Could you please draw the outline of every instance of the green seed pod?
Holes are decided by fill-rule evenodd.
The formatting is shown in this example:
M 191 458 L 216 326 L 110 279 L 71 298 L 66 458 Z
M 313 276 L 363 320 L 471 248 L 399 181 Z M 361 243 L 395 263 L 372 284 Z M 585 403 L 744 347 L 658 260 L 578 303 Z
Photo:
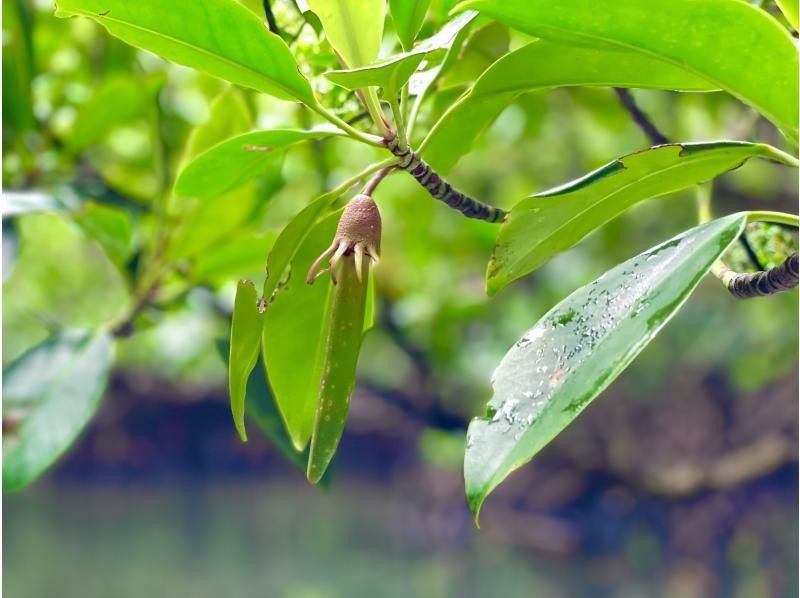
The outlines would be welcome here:
M 348 204 L 341 217 L 333 243 L 311 266 L 308 276 L 309 284 L 325 271 L 330 270 L 333 284 L 328 296 L 326 325 L 321 363 L 321 380 L 308 461 L 307 478 L 316 484 L 322 477 L 335 453 L 342 435 L 355 382 L 356 368 L 363 334 L 367 297 L 369 262 L 377 262 L 380 244 L 381 222 L 377 207 L 370 196 L 360 195 Z M 328 268 L 318 272 L 319 263 L 332 254 Z

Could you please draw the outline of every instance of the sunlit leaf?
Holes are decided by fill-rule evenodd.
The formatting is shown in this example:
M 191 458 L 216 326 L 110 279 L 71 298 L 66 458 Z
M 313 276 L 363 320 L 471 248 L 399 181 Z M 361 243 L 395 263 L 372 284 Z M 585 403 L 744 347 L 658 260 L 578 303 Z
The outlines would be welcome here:
M 793 41 L 787 30 L 763 10 L 741 1 L 697 0 L 605 0 L 565 0 L 555 3 L 549 0 L 466 0 L 457 9 L 473 9 L 526 33 L 550 40 L 595 48 L 614 47 L 640 51 L 690 71 L 732 94 L 755 108 L 793 138 L 798 139 L 798 54 Z
M 501 112 L 521 94 L 539 89 L 566 86 L 611 86 L 675 90 L 708 91 L 715 87 L 700 77 L 668 63 L 637 52 L 570 46 L 538 40 L 502 57 L 488 68 L 475 82 L 474 86 L 449 109 L 431 130 L 419 149 L 424 158 L 438 171 L 445 173 L 464 155 L 469 152 L 473 141 Z
M 321 21 L 328 41 L 343 59 L 349 68 L 367 65 L 377 58 L 381 44 L 386 8 L 386 0 L 309 0 L 308 5 Z
M 310 105 L 317 105 L 310 84 L 300 73 L 289 49 L 280 37 L 269 32 L 265 24 L 244 6 L 230 0 L 205 0 L 198 2 L 187 0 L 176 0 L 167 3 L 156 0 L 142 0 L 132 3 L 125 0 L 58 0 L 56 16 L 86 16 L 100 23 L 113 35 L 134 46 L 156 53 L 169 60 L 204 71 L 233 83 L 261 91 L 285 100 L 298 100 Z
M 596 281 L 576 291 L 552 309 L 511 348 L 495 371 L 492 380 L 494 393 L 484 417 L 474 419 L 468 429 L 464 467 L 467 498 L 476 520 L 485 497 L 512 472 L 528 461 L 560 432 L 623 371 L 677 311 L 712 265 L 741 233 L 746 221 L 746 214 L 734 214 L 692 229 L 613 268 Z
M 776 2 L 789 23 L 795 30 L 798 30 L 800 20 L 798 17 L 798 3 L 794 0 L 776 0 Z
M 404 50 L 410 50 L 424 22 L 427 10 L 432 0 L 389 0 L 389 8 L 396 33 Z
M 376 63 L 353 69 L 332 71 L 325 74 L 327 78 L 338 85 L 351 89 L 355 89 L 373 86 L 381 87 L 387 90 L 387 95 L 394 93 L 408 80 L 428 53 L 449 48 L 457 37 L 459 32 L 476 17 L 477 13 L 468 11 L 456 17 L 433 36 L 423 41 L 411 50 L 381 60 Z
M 573 246 L 595 229 L 611 220 L 638 202 L 671 193 L 711 179 L 738 166 L 751 157 L 761 157 L 796 166 L 794 159 L 768 145 L 728 141 L 705 143 L 689 143 L 660 146 L 622 157 L 581 178 L 562 186 L 526 198 L 513 207 L 506 222 L 501 225 L 494 251 L 487 270 L 487 291 L 493 295 L 512 281 L 534 270 L 552 256 Z
M 238 283 L 231 323 L 228 382 L 230 403 L 235 426 L 242 441 L 247 441 L 244 418 L 245 412 L 245 398 L 248 379 L 258 359 L 261 340 L 262 316 L 258 308 L 258 295 L 254 284 L 250 281 L 245 280 Z
M 107 385 L 112 361 L 112 338 L 106 333 L 70 333 L 51 338 L 22 355 L 3 372 L 3 491 L 19 490 L 33 481 L 61 456 L 75 440 L 96 411 Z

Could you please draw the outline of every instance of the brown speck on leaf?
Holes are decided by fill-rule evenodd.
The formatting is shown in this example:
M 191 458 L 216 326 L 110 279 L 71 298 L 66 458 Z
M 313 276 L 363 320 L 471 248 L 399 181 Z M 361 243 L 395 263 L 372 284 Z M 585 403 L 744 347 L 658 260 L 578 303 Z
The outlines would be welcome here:
M 104 11 L 96 14 L 99 17 L 107 16 L 112 11 L 109 9 Z

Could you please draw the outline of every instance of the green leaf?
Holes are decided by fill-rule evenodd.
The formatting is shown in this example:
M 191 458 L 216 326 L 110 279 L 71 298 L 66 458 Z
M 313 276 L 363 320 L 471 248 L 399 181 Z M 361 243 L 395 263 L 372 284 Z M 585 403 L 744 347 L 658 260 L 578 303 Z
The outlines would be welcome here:
M 272 233 L 258 234 L 251 232 L 230 239 L 216 247 L 210 248 L 199 255 L 191 271 L 191 280 L 198 282 L 207 282 L 215 285 L 219 285 L 229 280 L 259 275 L 263 273 L 265 258 L 268 254 L 276 239 L 276 235 Z
M 244 280 L 238 283 L 231 323 L 229 365 L 229 394 L 232 413 L 236 428 L 242 441 L 247 441 L 244 419 L 247 381 L 257 361 L 261 342 L 261 334 L 263 317 L 258 308 L 258 294 L 252 281 Z
M 357 67 L 369 64 L 377 58 L 381 45 L 387 0 L 309 0 L 308 5 L 321 21 L 327 38 L 330 44 L 338 53 L 348 67 Z
M 263 356 L 269 382 L 290 437 L 297 450 L 303 450 L 311 436 L 320 380 L 319 362 L 324 333 L 329 285 L 322 279 L 312 286 L 306 284 L 306 273 L 312 263 L 332 242 L 340 214 L 339 210 L 314 226 L 296 250 L 292 259 L 289 276 L 281 284 L 280 292 L 273 295 L 264 315 L 263 340 Z
M 6 369 L 3 376 L 3 491 L 19 490 L 33 481 L 61 456 L 75 440 L 96 411 L 107 385 L 113 354 L 112 339 L 108 333 L 70 333 L 52 338 L 26 352 Z M 12 430 L 6 431 L 7 422 L 11 422 Z
M 327 314 L 321 348 L 320 371 L 321 375 L 308 463 L 307 476 L 310 482 L 317 483 L 325 473 L 335 453 L 342 435 L 356 378 L 356 369 L 365 327 L 365 313 L 367 301 L 367 280 L 358 280 L 354 259 L 345 258 L 337 264 L 338 283 L 332 286 L 326 309 Z M 370 257 L 363 257 L 363 269 L 369 273 Z
M 209 116 L 207 120 L 193 128 L 187 140 L 181 157 L 182 169 L 195 158 L 206 151 L 230 138 L 250 131 L 253 127 L 254 118 L 241 89 L 234 87 L 229 87 L 214 98 L 209 107 Z
M 389 8 L 397 36 L 404 50 L 410 50 L 424 22 L 427 11 L 432 0 L 389 0 Z
M 20 0 L 8 0 L 2 3 L 2 25 L 3 41 L 2 64 L 2 119 L 10 141 L 20 138 L 20 134 L 34 127 L 36 123 L 33 111 L 31 84 L 34 74 L 33 46 L 30 31 L 31 7 Z
M 475 9 L 516 29 L 541 38 L 576 45 L 600 48 L 613 47 L 641 51 L 694 73 L 752 106 L 796 140 L 798 131 L 798 54 L 791 36 L 779 23 L 765 12 L 745 2 L 712 0 L 653 0 L 649 2 L 638 0 L 565 0 L 557 3 L 547 0 L 469 0 L 460 4 L 456 10 Z
M 469 150 L 472 142 L 501 112 L 521 94 L 540 89 L 567 86 L 609 86 L 696 91 L 708 91 L 714 88 L 709 82 L 680 68 L 637 52 L 568 46 L 537 40 L 500 58 L 479 77 L 470 91 L 453 104 L 431 130 L 418 149 L 424 158 L 438 171 L 445 173 Z
M 501 225 L 494 251 L 487 270 L 487 290 L 491 296 L 514 280 L 534 270 L 552 256 L 575 245 L 591 232 L 619 215 L 638 202 L 671 193 L 708 180 L 737 167 L 751 157 L 766 158 L 797 166 L 795 159 L 767 145 L 728 141 L 705 143 L 688 143 L 659 146 L 622 157 L 570 183 L 526 198 L 513 207 L 506 222 Z
M 81 105 L 71 132 L 66 140 L 66 147 L 73 152 L 78 152 L 103 139 L 116 127 L 147 116 L 157 109 L 155 96 L 165 81 L 163 73 L 159 73 L 143 80 L 140 76 L 126 75 L 117 75 L 105 80 L 95 91 L 91 98 Z
M 269 94 L 285 100 L 298 100 L 312 106 L 317 105 L 311 86 L 300 73 L 289 49 L 280 37 L 269 32 L 265 25 L 245 7 L 230 0 L 204 0 L 200 2 L 177 0 L 166 3 L 159 0 L 140 0 L 134 3 L 123 0 L 58 0 L 56 15 L 60 17 L 85 16 L 97 21 L 113 35 L 132 45 L 155 53 L 171 61 L 203 71 L 236 84 Z
M 217 144 L 198 155 L 185 166 L 178 176 L 175 190 L 178 195 L 206 200 L 215 198 L 262 174 L 283 155 L 282 150 L 304 140 L 319 139 L 335 135 L 345 135 L 344 132 L 333 126 L 322 126 L 311 130 L 281 130 L 259 131 L 242 134 Z
M 494 393 L 484 417 L 473 419 L 468 430 L 464 465 L 467 499 L 476 521 L 482 504 L 488 494 L 512 472 L 528 461 L 560 432 L 623 371 L 681 306 L 711 266 L 741 233 L 746 221 L 746 214 L 734 214 L 694 228 L 617 266 L 592 283 L 576 291 L 552 309 L 511 348 L 495 371 L 492 380 Z
M 111 259 L 118 265 L 122 265 L 131 253 L 133 241 L 133 225 L 129 213 L 121 209 L 104 205 L 91 201 L 87 201 L 73 218 L 76 223 L 82 228 L 86 236 L 97 241 Z
M 797 0 L 775 0 L 781 11 L 791 26 L 796 30 L 798 30 L 800 21 L 798 17 L 798 4 Z
M 325 73 L 326 77 L 336 84 L 351 90 L 372 86 L 385 88 L 387 97 L 392 95 L 405 84 L 420 64 L 426 54 L 436 51 L 449 48 L 456 38 L 459 32 L 477 16 L 477 12 L 465 12 L 448 23 L 435 35 L 425 40 L 409 51 L 379 61 L 370 65 L 348 70 L 337 70 Z

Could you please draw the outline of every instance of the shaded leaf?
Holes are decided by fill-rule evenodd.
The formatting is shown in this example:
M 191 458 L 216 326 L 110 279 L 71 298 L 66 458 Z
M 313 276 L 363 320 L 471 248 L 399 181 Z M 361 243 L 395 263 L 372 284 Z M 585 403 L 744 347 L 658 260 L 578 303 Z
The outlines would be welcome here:
M 768 145 L 728 141 L 674 144 L 655 147 L 622 157 L 577 180 L 524 199 L 513 207 L 506 222 L 501 225 L 494 251 L 487 270 L 487 291 L 493 295 L 512 281 L 534 270 L 552 256 L 573 246 L 591 232 L 614 218 L 638 202 L 671 193 L 711 179 L 738 166 L 750 157 L 763 157 L 796 166 L 794 159 Z
M 140 0 L 134 3 L 123 0 L 58 0 L 56 16 L 86 16 L 98 22 L 113 35 L 132 45 L 155 53 L 171 61 L 203 71 L 236 84 L 270 94 L 285 100 L 298 100 L 312 106 L 317 105 L 310 84 L 300 73 L 289 49 L 280 37 L 270 33 L 264 24 L 244 6 L 229 0 L 205 0 L 201 2 L 181 0 L 165 3 L 158 0 Z
M 765 12 L 745 2 L 710 0 L 654 0 L 645 3 L 638 0 L 566 0 L 556 3 L 546 0 L 469 0 L 458 5 L 457 10 L 473 9 L 531 35 L 564 43 L 598 48 L 611 47 L 641 51 L 697 74 L 752 106 L 796 140 L 798 132 L 798 55 L 791 36 L 779 23 Z
M 111 259 L 119 265 L 122 265 L 131 253 L 133 240 L 133 225 L 129 213 L 120 209 L 89 201 L 84 203 L 80 210 L 73 216 L 74 220 L 83 230 L 88 237 L 97 241 Z
M 468 430 L 464 466 L 467 498 L 476 521 L 482 504 L 488 494 L 512 472 L 528 461 L 560 432 L 623 371 L 677 311 L 712 265 L 737 238 L 745 226 L 746 214 L 734 214 L 694 228 L 617 266 L 592 283 L 576 291 L 552 309 L 511 348 L 495 371 L 492 380 L 494 393 L 484 417 L 473 419 Z
M 61 456 L 75 440 L 96 411 L 107 385 L 112 361 L 112 339 L 108 333 L 70 333 L 51 338 L 22 355 L 4 371 L 3 380 L 3 491 L 19 490 L 33 481 Z M 4 430 L 8 421 L 11 425 L 11 431 Z
M 259 234 L 251 233 L 235 237 L 216 247 L 210 248 L 199 255 L 191 271 L 192 280 L 200 282 L 209 282 L 213 284 L 221 284 L 230 279 L 238 279 L 262 273 L 267 256 L 276 238 L 276 234 L 270 233 Z
M 676 90 L 709 91 L 715 87 L 702 78 L 670 64 L 641 53 L 615 50 L 569 46 L 537 40 L 500 58 L 481 74 L 471 89 L 447 110 L 441 119 L 436 123 L 420 146 L 419 151 L 434 168 L 445 174 L 465 154 L 469 152 L 473 140 L 511 103 L 522 93 L 544 88 L 567 86 L 611 86 Z
M 243 280 L 238 283 L 231 323 L 229 363 L 229 396 L 234 423 L 242 441 L 247 441 L 244 419 L 247 382 L 251 372 L 257 362 L 261 340 L 261 333 L 263 317 L 258 308 L 258 296 L 255 286 L 251 281 Z
M 211 199 L 221 195 L 262 174 L 284 154 L 281 150 L 302 141 L 312 139 L 319 139 L 333 135 L 345 135 L 344 132 L 333 126 L 323 126 L 313 130 L 277 130 L 249 132 L 226 140 L 211 147 L 194 158 L 179 173 L 176 183 L 176 193 L 182 196 L 203 199 Z

